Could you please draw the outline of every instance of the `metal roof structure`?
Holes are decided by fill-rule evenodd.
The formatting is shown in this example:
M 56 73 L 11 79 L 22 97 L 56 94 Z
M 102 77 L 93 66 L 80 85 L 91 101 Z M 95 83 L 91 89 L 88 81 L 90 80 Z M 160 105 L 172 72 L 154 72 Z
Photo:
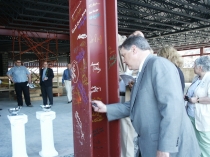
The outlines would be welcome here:
M 118 14 L 118 27 L 120 35 L 128 35 L 137 30 L 141 30 L 154 50 L 157 51 L 162 45 L 174 45 L 178 50 L 193 49 L 203 47 L 210 47 L 210 0 L 117 0 Z M 18 32 L 24 34 L 23 31 L 32 32 L 38 36 L 45 34 L 47 37 L 52 34 L 61 36 L 58 40 L 59 51 L 69 52 L 69 41 L 64 37 L 69 36 L 69 4 L 68 0 L 0 0 L 0 50 L 8 52 L 13 50 L 18 51 L 19 49 L 18 40 L 22 40 L 12 35 Z M 43 38 L 36 38 L 35 41 L 42 42 Z M 49 45 L 55 46 L 55 41 L 51 41 Z M 12 46 L 14 42 L 14 47 Z

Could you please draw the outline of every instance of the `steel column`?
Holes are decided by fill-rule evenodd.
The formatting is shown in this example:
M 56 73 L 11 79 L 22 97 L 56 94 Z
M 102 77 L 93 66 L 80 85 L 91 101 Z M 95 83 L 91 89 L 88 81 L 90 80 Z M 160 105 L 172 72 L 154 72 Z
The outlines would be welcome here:
M 114 103 L 119 102 L 119 76 L 118 49 L 118 27 L 117 4 L 117 0 L 105 0 L 106 4 L 106 28 L 107 30 L 106 34 L 107 42 L 107 51 L 108 71 L 108 103 Z M 121 148 L 120 143 L 120 132 L 119 121 L 114 121 L 109 123 L 109 132 L 110 144 L 109 142 L 110 150 L 110 156 L 108 157 L 120 157 L 120 152 Z
M 201 47 L 200 50 L 200 56 L 203 56 L 204 54 L 204 47 Z
M 72 110 L 74 137 L 74 152 L 77 157 L 120 157 L 119 121 L 109 122 L 107 121 L 106 114 L 95 113 L 92 109 L 91 100 L 101 100 L 106 104 L 119 102 L 118 79 L 117 47 L 117 0 L 94 0 L 96 1 L 88 0 L 81 1 L 75 0 L 69 1 L 70 14 L 69 18 L 70 24 L 70 36 L 71 44 L 70 42 L 72 70 L 72 82 L 74 88 L 72 92 L 73 97 Z

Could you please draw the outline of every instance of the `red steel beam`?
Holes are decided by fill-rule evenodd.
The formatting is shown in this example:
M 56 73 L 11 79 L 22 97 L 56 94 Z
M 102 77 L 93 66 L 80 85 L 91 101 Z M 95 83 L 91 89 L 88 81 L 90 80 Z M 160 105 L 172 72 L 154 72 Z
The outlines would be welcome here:
M 175 47 L 178 51 L 187 50 L 196 49 L 200 49 L 201 47 L 205 48 L 210 47 L 210 43 L 202 43 L 198 44 L 194 44 L 188 45 L 179 46 L 175 46 Z
M 204 53 L 204 47 L 201 47 L 200 50 L 200 55 L 201 57 Z
M 62 40 L 69 40 L 69 35 L 63 34 L 48 33 L 38 32 L 26 31 L 22 31 L 23 33 L 28 35 L 29 37 L 38 38 L 56 38 Z M 5 29 L 1 29 L 0 27 L 0 35 L 11 36 L 19 36 L 19 31 L 15 30 Z
M 200 54 L 193 54 L 189 55 L 182 55 L 182 57 L 197 56 L 200 56 Z M 203 55 L 209 55 L 210 53 L 203 53 Z
M 174 47 L 178 50 L 176 51 L 180 51 L 189 50 L 200 49 L 201 46 L 196 46 L 198 47 L 194 46 L 196 47 L 188 47 L 178 48 Z M 210 46 L 202 46 L 205 48 L 209 48 Z

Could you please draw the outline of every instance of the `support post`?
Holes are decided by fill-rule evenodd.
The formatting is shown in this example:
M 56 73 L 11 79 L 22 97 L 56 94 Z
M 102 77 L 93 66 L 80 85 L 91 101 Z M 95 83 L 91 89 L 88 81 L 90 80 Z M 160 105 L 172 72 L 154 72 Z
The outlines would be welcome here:
M 109 157 L 111 156 L 116 157 L 120 157 L 120 136 L 119 121 L 109 122 L 107 121 L 106 114 L 96 113 L 92 111 L 91 100 L 101 100 L 106 104 L 119 102 L 119 86 L 118 77 L 117 44 L 117 0 L 85 0 L 81 1 L 75 0 L 71 0 L 69 3 L 69 8 L 70 14 L 69 18 L 70 26 L 70 43 L 72 70 L 72 84 L 74 87 L 72 94 L 73 99 L 72 106 L 74 138 L 74 152 L 76 157 L 93 157 L 100 156 Z
M 201 47 L 200 50 L 200 56 L 203 56 L 204 54 L 204 47 Z
M 53 131 L 53 127 L 52 120 L 56 118 L 55 113 L 54 111 L 47 112 L 41 111 L 37 111 L 36 114 L 36 118 L 40 120 L 41 132 L 42 149 L 39 153 L 40 156 L 43 157 L 53 157 L 58 155 L 58 153 L 55 149 L 54 144 Z
M 7 116 L 11 124 L 12 143 L 12 152 L 13 156 L 11 157 L 28 157 L 26 150 L 25 132 L 25 122 L 26 124 L 28 120 L 27 115 L 23 114 L 23 115 L 10 116 L 10 115 Z

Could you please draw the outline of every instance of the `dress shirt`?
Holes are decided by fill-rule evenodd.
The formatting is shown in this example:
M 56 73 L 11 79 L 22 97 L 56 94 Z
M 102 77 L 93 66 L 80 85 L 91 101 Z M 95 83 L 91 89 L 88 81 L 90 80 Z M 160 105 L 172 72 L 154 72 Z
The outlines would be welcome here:
M 30 75 L 30 73 L 25 66 L 15 66 L 11 68 L 7 73 L 7 75 L 11 76 L 13 80 L 14 84 L 15 83 L 25 82 L 28 81 L 28 75 Z
M 71 70 L 67 69 L 65 69 L 63 73 L 62 79 L 62 83 L 64 83 L 64 80 L 71 80 Z
M 44 68 L 43 71 L 42 80 L 43 82 L 46 76 L 46 72 L 47 68 Z
M 139 66 L 139 71 L 136 77 L 136 81 L 137 80 L 140 72 L 141 72 L 143 65 L 145 61 L 148 56 L 146 56 L 146 57 L 142 59 L 142 61 Z

